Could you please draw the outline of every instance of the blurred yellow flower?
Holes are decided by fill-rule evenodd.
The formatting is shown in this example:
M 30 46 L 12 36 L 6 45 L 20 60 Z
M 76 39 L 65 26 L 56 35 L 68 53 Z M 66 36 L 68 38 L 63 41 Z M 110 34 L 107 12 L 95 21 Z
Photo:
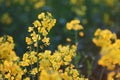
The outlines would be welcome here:
M 101 52 L 100 50 L 101 56 L 101 57 L 98 62 L 98 64 L 107 68 L 110 72 L 108 74 L 108 80 L 115 80 L 113 79 L 118 77 L 116 77 L 119 73 L 114 71 L 117 69 L 118 71 L 120 68 L 117 67 L 120 66 L 120 45 L 119 47 L 120 43 L 120 39 L 117 39 L 117 38 L 116 34 L 111 32 L 111 31 L 107 29 L 105 30 L 97 29 L 94 35 L 95 37 L 94 36 L 93 41 L 97 46 L 101 47 Z
M 29 79 L 31 78 L 27 77 L 23 80 L 31 80 Z
M 71 39 L 70 38 L 66 38 L 67 43 L 68 42 L 71 42 Z
M 80 21 L 77 19 L 71 21 L 66 24 L 66 28 L 69 30 L 76 30 L 74 31 L 78 30 L 82 30 L 84 28 L 82 27 L 84 26 L 80 25 Z
M 79 36 L 82 37 L 84 36 L 84 33 L 83 32 L 79 32 Z
M 45 5 L 45 0 L 39 0 L 35 3 L 34 7 L 35 9 L 39 9 Z
M 3 24 L 7 24 L 8 25 L 12 23 L 12 19 L 9 14 L 10 13 L 4 13 L 2 16 L 1 21 Z

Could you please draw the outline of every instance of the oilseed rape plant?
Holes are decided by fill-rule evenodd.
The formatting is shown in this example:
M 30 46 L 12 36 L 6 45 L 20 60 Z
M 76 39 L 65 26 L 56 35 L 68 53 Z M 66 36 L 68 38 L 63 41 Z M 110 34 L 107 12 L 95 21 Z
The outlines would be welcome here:
M 75 39 L 74 37 L 75 40 L 74 41 L 77 46 L 78 44 L 78 30 L 79 32 L 79 36 L 83 37 L 84 35 L 84 33 L 80 31 L 84 29 L 84 27 L 80 24 L 80 20 L 76 19 L 73 20 L 71 20 L 71 21 L 66 23 L 66 29 L 70 31 L 71 30 L 75 31 L 74 32 Z M 68 42 L 72 40 L 69 38 L 66 39 Z
M 2 80 L 6 79 L 11 80 L 17 79 L 15 80 L 21 80 L 22 78 L 23 73 L 24 75 L 24 71 L 19 64 L 19 61 L 20 59 L 16 54 L 14 50 L 14 45 L 15 45 L 12 37 L 10 36 L 2 36 L 4 37 L 0 37 L 0 50 L 1 48 L 0 53 L 0 79 Z
M 116 34 L 111 32 L 110 30 L 106 29 L 105 30 L 97 29 L 94 35 L 95 37 L 94 36 L 93 41 L 96 45 L 97 46 L 101 47 L 101 52 L 100 50 L 101 57 L 98 62 L 99 65 L 103 65 L 102 66 L 107 68 L 109 72 L 108 74 L 108 78 L 106 79 L 111 80 L 119 80 L 120 78 L 120 67 L 119 69 L 120 65 L 120 39 L 117 38 Z
M 66 23 L 66 29 L 69 31 L 73 31 L 74 33 L 74 43 L 72 44 L 68 44 L 64 45 L 60 44 L 57 46 L 57 50 L 53 51 L 48 49 L 44 49 L 49 46 L 50 46 L 50 38 L 48 34 L 55 25 L 56 24 L 56 20 L 52 15 L 50 12 L 44 12 L 40 13 L 35 21 L 33 21 L 32 25 L 28 27 L 27 31 L 30 34 L 25 37 L 25 41 L 27 45 L 26 50 L 22 57 L 17 56 L 15 50 L 14 51 L 15 44 L 12 36 L 6 35 L 0 37 L 0 80 L 88 80 L 88 78 L 85 78 L 79 71 L 77 67 L 75 64 L 73 59 L 78 57 L 74 57 L 78 55 L 77 51 L 78 43 L 78 34 L 80 37 L 84 36 L 83 30 L 84 28 L 80 23 L 80 19 L 74 19 Z M 108 72 L 107 76 L 107 80 L 119 80 L 120 78 L 120 52 L 120 39 L 118 39 L 117 35 L 111 31 L 107 29 L 103 30 L 99 28 L 95 31 L 95 32 L 92 40 L 95 45 L 101 48 L 100 53 L 100 58 L 98 61 L 98 65 L 102 65 L 101 66 L 106 68 Z M 66 39 L 69 43 L 73 40 L 69 38 Z
M 74 45 L 61 45 L 63 44 L 58 45 L 58 49 L 53 52 L 50 50 L 44 50 L 43 52 L 43 48 L 49 46 L 50 44 L 50 39 L 48 36 L 49 33 L 52 28 L 55 24 L 56 23 L 56 19 L 50 14 L 52 13 L 46 12 L 47 13 L 42 12 L 42 13 L 38 15 L 38 19 L 33 22 L 33 25 L 28 27 L 28 33 L 29 31 L 30 35 L 26 36 L 25 40 L 27 45 L 27 49 L 22 58 L 21 58 L 15 54 L 17 53 L 14 51 L 14 47 L 15 45 L 12 37 L 7 35 L 0 37 L 0 75 L 0 79 L 5 80 L 88 80 L 88 79 L 81 76 L 78 71 L 72 63 L 72 59 L 78 54 L 76 54 L 77 46 L 73 44 Z M 82 29 L 83 27 L 79 25 L 76 25 L 75 30 L 78 29 Z M 73 21 L 73 22 L 77 23 L 81 22 L 78 20 Z M 73 24 L 67 24 L 70 26 Z
M 89 80 L 120 80 L 120 40 L 120 0 L 0 0 L 0 80 Z

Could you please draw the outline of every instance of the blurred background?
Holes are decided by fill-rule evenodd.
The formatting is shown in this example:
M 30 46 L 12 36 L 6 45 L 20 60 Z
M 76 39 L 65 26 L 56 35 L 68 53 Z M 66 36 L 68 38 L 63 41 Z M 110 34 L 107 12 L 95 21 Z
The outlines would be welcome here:
M 76 18 L 80 20 L 82 25 L 84 28 L 83 33 L 84 31 L 84 36 L 82 37 L 78 37 L 79 44 L 78 46 L 78 50 L 77 50 L 79 57 L 78 55 L 75 59 L 75 63 L 74 64 L 79 67 L 77 68 L 81 71 L 79 72 L 92 80 L 96 80 L 100 77 L 101 73 L 100 73 L 103 68 L 102 67 L 97 65 L 97 61 L 99 58 L 99 51 L 100 49 L 95 46 L 92 42 L 93 35 L 96 29 L 98 28 L 105 29 L 109 29 L 114 32 L 117 33 L 118 37 L 120 37 L 120 0 L 0 0 L 0 36 L 6 35 L 10 35 L 13 36 L 15 44 L 15 52 L 16 50 L 18 56 L 22 56 L 26 49 L 26 47 L 25 38 L 28 34 L 27 30 L 28 26 L 31 26 L 34 20 L 37 19 L 37 15 L 42 12 L 51 12 L 53 16 L 57 19 L 57 23 L 51 31 L 49 35 L 51 39 L 51 45 L 47 48 L 52 50 L 53 52 L 56 48 L 57 50 L 57 45 L 62 44 L 69 44 L 66 40 L 67 36 L 73 40 L 73 42 L 70 43 L 74 43 L 74 34 L 73 31 L 70 31 L 66 30 L 66 23 Z M 104 70 L 103 79 L 100 80 L 106 80 L 106 77 L 107 71 Z

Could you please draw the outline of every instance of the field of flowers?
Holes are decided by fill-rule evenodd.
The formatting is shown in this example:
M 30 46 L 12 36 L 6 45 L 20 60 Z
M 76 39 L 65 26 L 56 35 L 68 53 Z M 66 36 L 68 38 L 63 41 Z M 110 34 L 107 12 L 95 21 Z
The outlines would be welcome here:
M 119 24 L 120 18 L 120 0 L 58 0 L 10 0 L 0 0 L 0 80 L 120 80 L 120 22 Z

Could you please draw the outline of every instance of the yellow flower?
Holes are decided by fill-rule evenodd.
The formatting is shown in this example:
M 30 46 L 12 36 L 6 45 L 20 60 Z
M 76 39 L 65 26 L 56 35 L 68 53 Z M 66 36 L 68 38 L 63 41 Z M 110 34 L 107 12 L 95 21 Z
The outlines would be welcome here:
M 12 43 L 14 42 L 12 37 L 10 36 L 9 37 L 8 35 L 7 40 Z
M 37 20 L 36 19 L 33 23 L 35 27 L 40 27 L 41 25 L 41 23 Z
M 69 55 L 68 55 L 64 57 L 64 60 L 68 62 L 72 61 L 71 60 L 71 56 Z
M 114 80 L 113 76 L 115 75 L 115 72 L 110 72 L 108 75 L 108 76 L 107 80 Z
M 38 9 L 44 6 L 45 4 L 45 0 L 39 0 L 41 1 L 37 1 L 34 6 L 35 9 Z
M 69 22 L 68 24 L 67 22 L 66 27 L 68 30 L 72 30 L 72 26 Z
M 73 20 L 72 19 L 71 24 L 79 24 L 81 22 L 77 19 Z
M 50 80 L 50 77 L 48 73 L 44 70 L 42 70 L 40 75 L 39 80 Z
M 66 24 L 66 28 L 69 30 L 73 30 L 77 31 L 78 30 L 82 30 L 83 28 L 83 26 L 79 24 L 80 22 L 80 21 L 76 19 L 74 20 L 73 20 L 69 22 Z
M 33 75 L 36 75 L 38 72 L 37 68 L 33 68 L 31 71 L 32 76 Z
M 34 29 L 34 27 L 28 27 L 28 32 L 32 32 Z
M 42 33 L 43 36 L 47 36 L 48 34 L 48 32 L 44 29 L 46 28 L 41 28 L 40 33 Z
M 36 41 L 40 39 L 40 36 L 36 34 L 35 30 L 32 34 L 31 32 L 32 39 L 34 42 L 38 42 Z
M 50 38 L 47 38 L 45 36 L 42 40 L 42 41 L 45 45 L 49 45 L 50 44 L 49 41 Z
M 23 61 L 28 59 L 29 55 L 26 53 L 25 52 L 22 59 Z
M 82 37 L 84 36 L 84 33 L 83 32 L 79 32 L 79 36 Z
M 50 75 L 50 79 L 53 80 L 62 80 L 62 79 L 59 74 L 58 72 L 54 72 Z
M 29 58 L 30 61 L 32 65 L 33 64 L 37 62 L 37 59 L 36 54 L 38 54 L 34 51 L 32 51 L 31 53 L 30 51 Z
M 2 74 L 0 74 L 0 79 L 3 79 Z
M 70 38 L 66 38 L 67 43 L 68 42 L 71 42 L 71 39 Z
M 26 42 L 28 45 L 32 44 L 32 42 L 31 38 L 27 37 L 26 38 Z
M 23 80 L 31 80 L 29 79 L 31 78 L 27 77 Z
M 38 19 L 46 18 L 45 17 L 45 13 L 42 12 L 42 13 L 38 15 Z
M 77 30 L 75 31 L 79 30 L 82 30 L 83 28 L 83 26 L 78 24 L 76 24 L 75 26 L 74 24 L 73 30 Z

